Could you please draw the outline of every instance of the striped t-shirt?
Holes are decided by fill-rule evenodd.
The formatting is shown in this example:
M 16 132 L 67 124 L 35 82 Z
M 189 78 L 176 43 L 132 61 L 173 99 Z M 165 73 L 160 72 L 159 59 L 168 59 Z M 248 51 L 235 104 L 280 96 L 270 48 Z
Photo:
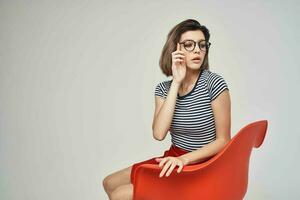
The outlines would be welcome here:
M 177 94 L 176 104 L 172 121 L 170 128 L 171 140 L 172 144 L 187 151 L 192 151 L 202 147 L 216 139 L 216 132 L 213 111 L 210 103 L 223 91 L 229 88 L 222 76 L 218 74 L 205 69 L 202 69 L 197 79 L 196 83 L 191 91 L 185 95 L 181 96 Z M 155 95 L 166 99 L 172 80 L 168 80 L 158 83 L 155 89 Z

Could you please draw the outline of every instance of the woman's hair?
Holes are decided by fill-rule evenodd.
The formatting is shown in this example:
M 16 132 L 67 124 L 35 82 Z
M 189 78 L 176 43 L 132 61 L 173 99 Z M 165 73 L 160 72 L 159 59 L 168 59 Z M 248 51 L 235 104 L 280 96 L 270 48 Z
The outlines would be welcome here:
M 177 47 L 177 43 L 178 43 L 182 34 L 187 31 L 193 31 L 198 30 L 202 31 L 204 35 L 207 42 L 209 41 L 210 35 L 209 31 L 205 26 L 200 24 L 197 20 L 192 19 L 188 19 L 186 20 L 181 22 L 171 29 L 167 36 L 167 40 L 162 50 L 161 57 L 160 55 L 159 65 L 163 73 L 168 77 L 168 76 L 172 76 L 172 68 L 171 70 L 172 62 L 172 52 L 176 51 Z M 208 69 L 209 71 L 209 67 L 208 56 L 209 48 L 208 48 L 205 55 L 204 60 L 201 67 L 203 69 Z

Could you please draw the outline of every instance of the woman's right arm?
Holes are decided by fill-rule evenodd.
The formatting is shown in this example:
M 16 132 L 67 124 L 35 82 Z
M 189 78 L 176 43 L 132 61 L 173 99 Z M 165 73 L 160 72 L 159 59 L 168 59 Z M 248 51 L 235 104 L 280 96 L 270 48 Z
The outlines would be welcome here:
M 172 52 L 172 74 L 173 78 L 167 97 L 164 99 L 155 95 L 155 111 L 152 126 L 153 137 L 157 140 L 163 140 L 170 128 L 172 121 L 175 108 L 178 91 L 181 84 L 186 74 L 186 66 L 185 55 L 183 51 L 181 51 L 180 45 L 178 42 L 176 51 Z
M 164 139 L 171 126 L 173 116 L 176 103 L 177 95 L 179 88 L 180 84 L 176 82 L 172 81 L 172 83 L 166 99 L 162 99 L 161 97 L 157 96 L 155 96 L 155 111 L 153 119 L 152 128 L 153 136 L 155 139 L 160 141 Z

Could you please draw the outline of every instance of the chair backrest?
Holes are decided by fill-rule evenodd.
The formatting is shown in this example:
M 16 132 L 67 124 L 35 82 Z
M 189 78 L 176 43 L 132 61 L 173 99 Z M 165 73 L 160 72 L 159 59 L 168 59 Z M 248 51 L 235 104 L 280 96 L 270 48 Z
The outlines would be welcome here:
M 208 165 L 200 170 L 196 170 L 196 174 L 198 180 L 203 180 L 202 184 L 197 186 L 202 188 L 201 190 L 202 192 L 209 191 L 214 191 L 212 196 L 212 192 L 206 194 L 211 199 L 238 200 L 243 198 L 247 190 L 248 182 L 248 177 L 249 161 L 252 150 L 253 147 L 257 148 L 261 146 L 264 140 L 266 133 L 268 123 L 267 120 L 261 120 L 249 124 L 240 130 L 222 150 L 216 155 L 208 161 Z

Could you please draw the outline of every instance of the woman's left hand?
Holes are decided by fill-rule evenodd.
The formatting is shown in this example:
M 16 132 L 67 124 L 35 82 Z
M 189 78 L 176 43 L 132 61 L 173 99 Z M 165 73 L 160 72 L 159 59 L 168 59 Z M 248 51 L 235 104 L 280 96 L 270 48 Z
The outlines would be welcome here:
M 185 164 L 184 160 L 180 157 L 175 157 L 167 156 L 169 157 L 159 158 L 154 159 L 158 162 L 159 162 L 159 167 L 162 167 L 164 164 L 164 166 L 159 176 L 160 177 L 164 176 L 164 175 L 167 169 L 166 177 L 168 177 L 171 173 L 174 168 L 178 165 L 177 173 L 180 173 L 182 169 Z M 169 167 L 169 171 L 168 169 Z

